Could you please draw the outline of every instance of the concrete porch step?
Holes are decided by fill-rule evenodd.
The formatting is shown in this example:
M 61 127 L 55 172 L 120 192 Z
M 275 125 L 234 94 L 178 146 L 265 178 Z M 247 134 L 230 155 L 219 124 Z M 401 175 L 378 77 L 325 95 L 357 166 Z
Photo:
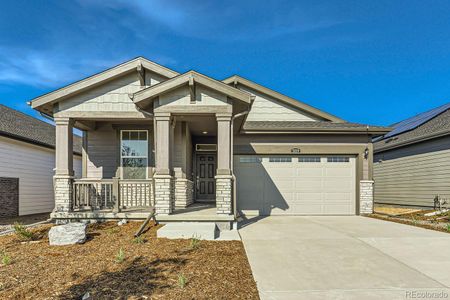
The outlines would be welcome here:
M 166 224 L 157 231 L 157 238 L 182 239 L 189 239 L 194 237 L 203 240 L 240 240 L 240 235 L 236 229 L 232 230 L 221 230 L 217 227 L 216 223 L 210 222 L 172 222 Z

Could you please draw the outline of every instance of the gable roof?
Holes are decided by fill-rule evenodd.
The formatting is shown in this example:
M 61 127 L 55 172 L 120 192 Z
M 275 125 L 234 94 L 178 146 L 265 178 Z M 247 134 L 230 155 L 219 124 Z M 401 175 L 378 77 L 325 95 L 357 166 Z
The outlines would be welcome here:
M 0 104 L 0 135 L 14 139 L 54 149 L 55 147 L 55 126 L 8 107 Z M 73 151 L 77 154 L 81 154 L 82 142 L 82 138 L 74 134 L 73 143 Z
M 50 107 L 45 107 L 47 104 L 51 104 L 78 93 L 119 77 L 133 71 L 138 71 L 138 68 L 143 68 L 149 70 L 167 78 L 171 78 L 180 74 L 177 72 L 155 63 L 142 57 L 138 57 L 131 60 L 113 67 L 104 71 L 73 83 L 59 89 L 33 99 L 30 103 L 32 108 L 48 113 L 52 112 Z
M 184 85 L 192 85 L 197 83 L 224 94 L 232 98 L 240 100 L 248 104 L 250 104 L 253 97 L 250 93 L 245 92 L 230 86 L 222 82 L 221 82 L 192 70 L 179 75 L 168 80 L 149 87 L 139 91 L 133 94 L 133 102 L 138 105 L 142 102 L 155 99 L 159 95 L 177 88 Z
M 281 131 L 286 132 L 328 132 L 337 132 L 358 133 L 379 134 L 383 134 L 389 132 L 390 128 L 356 123 L 342 122 L 316 121 L 247 121 L 243 127 L 244 132 L 268 132 L 272 131 L 277 132 Z
M 374 140 L 374 152 L 380 152 L 408 145 L 443 136 L 450 134 L 450 103 L 449 103 L 425 112 L 392 125 L 393 129 L 392 131 L 380 138 Z
M 239 84 L 243 85 L 262 93 L 278 100 L 283 103 L 287 104 L 292 107 L 296 108 L 329 121 L 336 122 L 345 122 L 344 120 L 337 117 L 333 115 L 318 109 L 307 104 L 299 101 L 293 98 L 287 96 L 268 88 L 242 77 L 238 75 L 235 75 L 223 80 L 223 82 L 229 85 L 233 84 L 235 86 Z

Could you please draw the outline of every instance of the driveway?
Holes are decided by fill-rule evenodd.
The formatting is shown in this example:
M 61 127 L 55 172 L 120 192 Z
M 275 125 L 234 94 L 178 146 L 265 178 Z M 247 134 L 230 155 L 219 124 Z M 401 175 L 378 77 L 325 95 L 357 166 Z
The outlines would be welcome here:
M 450 234 L 443 233 L 391 222 L 356 216 L 344 217 L 335 217 L 267 217 L 243 226 L 239 231 L 241 235 L 260 295 L 262 299 L 398 299 L 431 298 L 450 298 Z

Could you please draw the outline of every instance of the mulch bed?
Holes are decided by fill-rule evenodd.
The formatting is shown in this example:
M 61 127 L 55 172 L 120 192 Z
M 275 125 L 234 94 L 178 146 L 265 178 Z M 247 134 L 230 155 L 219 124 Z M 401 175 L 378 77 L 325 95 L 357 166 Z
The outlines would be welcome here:
M 425 214 L 434 211 L 432 210 L 423 210 L 421 211 L 415 211 L 411 213 L 404 214 L 396 216 L 375 213 L 367 215 L 368 217 L 409 225 L 442 232 L 450 233 L 449 227 L 450 221 L 450 215 L 446 218 L 442 218 L 447 215 L 440 215 L 429 217 L 425 216 Z
M 142 235 L 145 243 L 136 243 L 133 239 L 133 235 L 142 223 L 132 222 L 119 227 L 113 222 L 88 225 L 88 241 L 83 245 L 60 246 L 49 246 L 47 235 L 49 228 L 53 225 L 43 225 L 33 231 L 38 235 L 35 241 L 23 243 L 16 235 L 0 236 L 0 249 L 12 259 L 10 264 L 0 266 L 0 299 L 80 299 L 87 291 L 93 299 L 260 299 L 242 243 L 238 241 L 201 241 L 196 248 L 191 247 L 190 240 L 156 239 L 156 229 L 160 226 L 153 226 Z M 118 263 L 117 255 L 122 248 L 125 259 Z M 181 288 L 179 280 L 183 276 L 187 282 L 185 286 Z

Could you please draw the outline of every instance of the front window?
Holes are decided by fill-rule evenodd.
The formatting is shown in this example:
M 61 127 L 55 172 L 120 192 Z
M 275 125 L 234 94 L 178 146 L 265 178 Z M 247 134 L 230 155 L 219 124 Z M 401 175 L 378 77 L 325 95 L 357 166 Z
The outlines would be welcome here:
M 148 154 L 148 132 L 145 130 L 121 130 L 121 156 L 122 178 L 125 179 L 147 179 Z

